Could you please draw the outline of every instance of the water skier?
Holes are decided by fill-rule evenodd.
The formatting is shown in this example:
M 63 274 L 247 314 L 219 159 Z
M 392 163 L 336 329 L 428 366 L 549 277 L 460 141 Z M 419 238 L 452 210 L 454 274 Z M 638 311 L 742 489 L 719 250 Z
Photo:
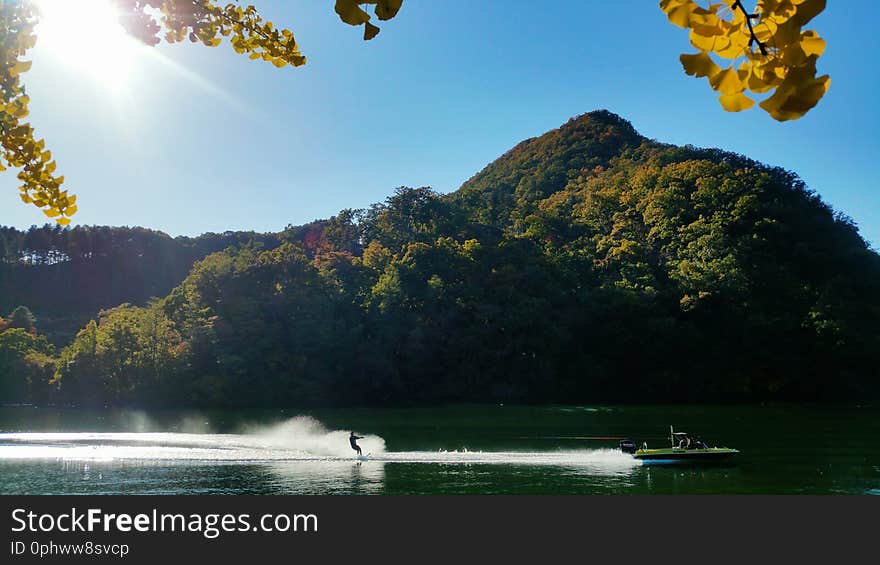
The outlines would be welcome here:
M 357 444 L 356 440 L 364 438 L 360 436 L 356 436 L 354 432 L 352 431 L 349 438 L 350 444 L 353 450 L 357 452 L 358 456 L 362 455 L 361 447 Z

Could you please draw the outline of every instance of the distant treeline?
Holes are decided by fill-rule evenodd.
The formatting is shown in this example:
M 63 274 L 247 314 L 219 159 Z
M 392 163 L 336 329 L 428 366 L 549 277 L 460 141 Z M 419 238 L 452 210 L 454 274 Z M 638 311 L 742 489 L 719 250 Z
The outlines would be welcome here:
M 150 298 L 164 296 L 186 276 L 195 261 L 217 251 L 251 242 L 271 248 L 279 245 L 277 235 L 240 232 L 212 233 L 193 238 L 185 237 L 172 238 L 162 232 L 136 227 L 79 226 L 69 229 L 47 224 L 41 227 L 34 226 L 25 231 L 0 226 L 0 312 L 8 312 L 19 305 L 26 305 L 41 319 L 40 330 L 58 344 L 68 343 L 79 329 L 100 310 L 123 303 L 145 305 Z
M 236 234 L 222 238 L 171 239 L 145 230 L 140 241 L 103 254 L 122 267 L 131 286 L 110 274 L 101 287 L 70 285 L 70 277 L 87 279 L 100 264 L 73 245 L 14 244 L 6 270 L 40 287 L 3 293 L 7 311 L 20 302 L 53 313 L 80 298 L 93 307 L 130 302 L 101 312 L 65 348 L 53 349 L 35 330 L 19 327 L 0 332 L 0 379 L 6 378 L 7 398 L 79 405 L 300 406 L 407 404 L 465 401 L 542 402 L 644 401 L 711 402 L 875 399 L 880 391 L 880 257 L 864 243 L 850 219 L 835 213 L 791 173 L 722 151 L 664 145 L 639 136 L 627 122 L 608 112 L 593 112 L 517 146 L 447 197 L 425 188 L 401 188 L 383 203 L 273 235 Z M 51 283 L 23 273 L 68 269 Z M 187 266 L 213 245 L 223 249 Z M 76 261 L 86 262 L 81 275 L 74 275 Z

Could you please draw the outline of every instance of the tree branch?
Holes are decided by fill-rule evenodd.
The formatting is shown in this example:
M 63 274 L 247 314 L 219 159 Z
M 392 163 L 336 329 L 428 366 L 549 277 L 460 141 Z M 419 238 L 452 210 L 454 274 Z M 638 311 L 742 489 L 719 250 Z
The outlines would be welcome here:
M 732 4 L 731 9 L 736 10 L 737 8 L 741 10 L 745 16 L 746 21 L 750 34 L 749 48 L 754 43 L 756 43 L 762 55 L 766 56 L 768 55 L 767 46 L 756 37 L 752 23 L 752 19 L 760 18 L 758 14 L 749 14 L 740 0 L 737 0 Z

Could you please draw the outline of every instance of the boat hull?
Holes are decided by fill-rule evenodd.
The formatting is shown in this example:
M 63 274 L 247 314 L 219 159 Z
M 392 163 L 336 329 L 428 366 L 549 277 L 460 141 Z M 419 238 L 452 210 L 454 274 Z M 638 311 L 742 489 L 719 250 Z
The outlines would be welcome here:
M 634 458 L 641 461 L 646 464 L 688 464 L 711 463 L 723 462 L 728 460 L 740 452 L 736 449 L 724 448 L 695 449 L 691 450 L 674 449 L 658 449 L 638 450 L 633 455 Z

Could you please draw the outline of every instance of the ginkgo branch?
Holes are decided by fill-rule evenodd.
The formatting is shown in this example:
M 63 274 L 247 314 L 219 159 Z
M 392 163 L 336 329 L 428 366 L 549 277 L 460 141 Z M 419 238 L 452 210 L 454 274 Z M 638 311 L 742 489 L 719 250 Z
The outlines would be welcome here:
M 741 10 L 745 16 L 745 20 L 749 30 L 750 36 L 749 46 L 756 43 L 760 51 L 763 56 L 767 56 L 768 52 L 764 43 L 757 38 L 752 23 L 752 19 L 756 19 L 760 16 L 757 14 L 750 14 L 746 9 L 740 0 L 737 0 L 732 4 L 731 9 L 736 10 L 737 8 Z
M 38 160 L 32 156 L 27 155 L 24 151 L 21 146 L 14 144 L 8 144 L 4 143 L 3 148 L 8 154 L 12 154 L 19 162 L 24 163 L 23 168 L 33 167 L 38 164 Z M 10 136 L 10 131 L 4 121 L 0 120 L 0 136 L 5 142 Z
M 705 9 L 695 0 L 661 0 L 660 7 L 672 24 L 690 30 L 690 44 L 700 50 L 695 54 L 682 54 L 679 58 L 686 74 L 707 79 L 712 89 L 719 93 L 719 102 L 725 110 L 736 113 L 755 106 L 755 101 L 744 93 L 771 94 L 758 104 L 777 121 L 798 119 L 815 107 L 828 90 L 831 78 L 827 75 L 818 76 L 817 61 L 826 49 L 826 42 L 813 30 L 803 30 L 803 26 L 824 10 L 826 0 L 796 0 L 792 1 L 766 0 L 759 2 L 760 12 L 751 13 L 746 10 L 743 0 L 712 4 Z M 712 59 L 711 54 L 730 61 L 729 68 L 722 68 Z M 733 15 L 733 19 L 721 16 L 722 8 Z
M 271 37 L 260 28 L 254 25 L 250 25 L 244 18 L 239 19 L 235 19 L 221 9 L 215 6 L 210 6 L 206 3 L 202 1 L 201 5 L 204 9 L 220 19 L 231 25 L 239 25 L 250 32 L 258 35 L 267 40 L 271 40 L 274 38 Z

